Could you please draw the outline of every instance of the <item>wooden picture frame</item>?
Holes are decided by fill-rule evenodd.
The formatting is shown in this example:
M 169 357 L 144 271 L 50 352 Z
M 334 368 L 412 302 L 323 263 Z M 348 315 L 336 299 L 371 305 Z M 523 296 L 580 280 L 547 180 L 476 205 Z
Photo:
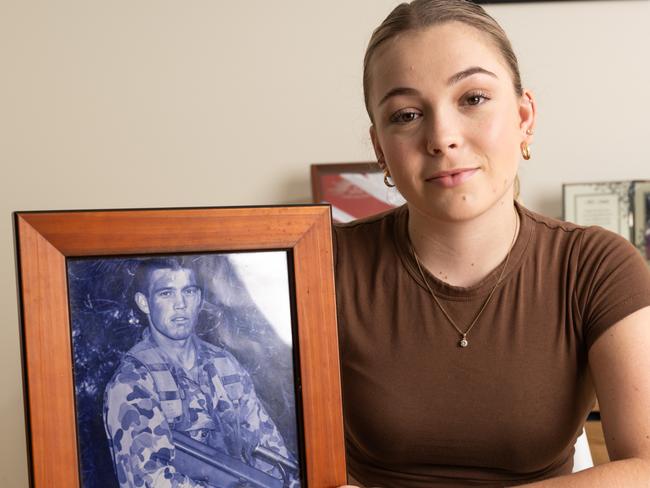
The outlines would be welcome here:
M 70 258 L 250 251 L 285 250 L 291 258 L 290 277 L 293 281 L 295 295 L 293 316 L 297 332 L 300 378 L 299 388 L 302 416 L 304 465 L 301 481 L 310 488 L 330 488 L 345 484 L 346 480 L 332 255 L 330 209 L 323 205 L 304 206 L 82 211 L 15 212 L 14 216 L 20 301 L 23 368 L 31 486 L 37 488 L 75 488 L 80 486 L 70 317 L 68 279 L 66 264 Z
M 311 165 L 311 174 L 312 196 L 314 203 L 328 203 L 332 205 L 332 217 L 335 222 L 348 222 L 383 212 L 404 204 L 406 202 L 396 188 L 388 188 L 383 181 L 383 173 L 376 162 L 360 162 L 358 163 L 320 163 Z

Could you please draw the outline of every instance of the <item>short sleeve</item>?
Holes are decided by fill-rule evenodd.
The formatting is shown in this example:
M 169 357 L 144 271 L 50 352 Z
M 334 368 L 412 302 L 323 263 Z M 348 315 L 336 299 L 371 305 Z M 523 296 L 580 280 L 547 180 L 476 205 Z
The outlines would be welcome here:
M 599 337 L 610 327 L 632 313 L 646 306 L 650 306 L 650 269 L 639 251 L 629 242 L 619 235 L 596 226 L 584 228 L 580 249 L 575 292 L 575 298 L 582 320 L 583 337 L 588 351 Z

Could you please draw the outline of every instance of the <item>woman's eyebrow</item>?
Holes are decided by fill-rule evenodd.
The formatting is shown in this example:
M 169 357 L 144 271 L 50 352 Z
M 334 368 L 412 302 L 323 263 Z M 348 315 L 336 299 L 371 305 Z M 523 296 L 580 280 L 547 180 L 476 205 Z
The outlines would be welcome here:
M 494 73 L 479 66 L 472 66 L 453 75 L 447 80 L 447 84 L 450 85 L 456 84 L 462 80 L 475 74 L 484 74 L 492 77 L 498 80 L 498 76 Z M 383 96 L 378 105 L 380 106 L 385 102 L 392 97 L 402 95 L 419 95 L 419 91 L 411 87 L 395 87 L 390 90 Z
M 419 95 L 419 91 L 414 88 L 408 87 L 395 87 L 390 90 L 383 96 L 378 105 L 380 106 L 391 97 L 402 95 Z
M 466 78 L 475 74 L 485 74 L 493 77 L 498 79 L 496 74 L 481 67 L 477 66 L 473 66 L 457 73 L 451 76 L 447 81 L 447 85 L 452 85 L 457 83 Z

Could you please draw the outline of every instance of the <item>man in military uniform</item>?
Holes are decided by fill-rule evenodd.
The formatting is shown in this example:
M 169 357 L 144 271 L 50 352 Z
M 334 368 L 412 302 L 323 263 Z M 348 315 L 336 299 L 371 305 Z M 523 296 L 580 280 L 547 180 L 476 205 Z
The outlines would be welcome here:
M 297 484 L 296 473 L 289 475 L 275 464 L 255 456 L 255 449 L 261 447 L 284 458 L 293 459 L 274 423 L 257 397 L 250 376 L 230 353 L 198 338 L 195 331 L 202 302 L 202 289 L 197 283 L 194 271 L 176 259 L 154 258 L 144 261 L 138 268 L 135 279 L 136 286 L 135 303 L 148 318 L 149 326 L 144 332 L 142 340 L 126 353 L 105 391 L 104 406 L 104 422 L 120 487 L 190 488 L 211 487 L 206 480 L 193 479 L 176 466 L 175 459 L 180 455 L 174 437 L 188 436 L 192 439 L 276 478 L 284 478 L 285 487 Z

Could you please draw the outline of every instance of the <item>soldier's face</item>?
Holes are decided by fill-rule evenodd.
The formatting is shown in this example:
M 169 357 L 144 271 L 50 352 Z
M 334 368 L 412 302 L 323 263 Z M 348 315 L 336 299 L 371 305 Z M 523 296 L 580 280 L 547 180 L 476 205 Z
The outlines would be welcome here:
M 148 314 L 152 327 L 163 336 L 173 340 L 185 340 L 194 333 L 201 305 L 201 290 L 197 284 L 193 272 L 189 269 L 181 269 L 157 269 L 151 275 L 149 292 L 146 298 L 146 308 L 142 310 Z

